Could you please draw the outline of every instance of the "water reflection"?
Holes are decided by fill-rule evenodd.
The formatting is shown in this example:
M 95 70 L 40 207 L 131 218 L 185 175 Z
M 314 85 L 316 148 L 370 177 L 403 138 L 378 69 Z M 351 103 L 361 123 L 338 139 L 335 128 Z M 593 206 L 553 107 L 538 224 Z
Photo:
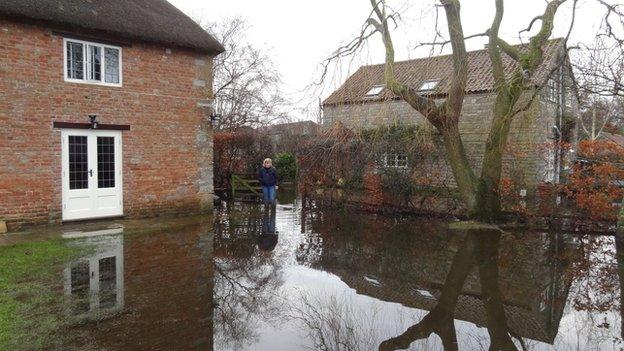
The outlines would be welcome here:
M 75 239 L 74 244 L 97 248 L 94 254 L 69 262 L 64 272 L 64 290 L 68 300 L 68 313 L 79 320 L 97 320 L 114 314 L 123 308 L 124 300 L 123 236 L 123 235 L 123 228 L 64 234 L 63 239 Z
M 267 208 L 263 211 L 262 226 L 262 231 L 258 239 L 258 246 L 260 250 L 269 252 L 273 251 L 278 241 L 278 234 L 276 228 L 276 210 L 272 208 Z
M 569 283 L 558 286 L 561 278 L 561 265 L 547 249 L 552 247 L 553 242 L 548 242 L 547 246 L 538 246 L 539 251 L 528 253 L 533 257 L 541 252 L 546 254 L 550 262 L 546 265 L 535 265 L 528 257 L 520 258 L 513 256 L 505 258 L 513 260 L 521 259 L 524 264 L 514 267 L 513 271 L 507 269 L 499 270 L 501 233 L 495 230 L 472 230 L 466 232 L 459 248 L 453 259 L 443 285 L 439 288 L 433 288 L 433 297 L 423 299 L 429 303 L 419 304 L 416 298 L 410 305 L 430 311 L 423 319 L 400 335 L 383 341 L 378 349 L 383 350 L 407 349 L 413 341 L 425 338 L 434 333 L 440 337 L 445 350 L 456 350 L 458 346 L 454 319 L 464 320 L 486 326 L 491 342 L 489 350 L 516 350 L 513 338 L 526 349 L 523 338 L 552 343 L 555 337 L 569 287 Z M 532 277 L 519 286 L 516 281 L 523 277 Z M 501 289 L 500 281 L 507 282 L 505 290 Z M 475 269 L 478 277 L 468 276 Z M 436 284 L 429 279 L 429 286 Z
M 279 240 L 268 257 L 253 240 L 272 226 L 271 219 L 251 204 L 227 206 L 218 214 L 215 236 L 216 261 L 215 298 L 219 303 L 215 324 L 215 350 L 396 350 L 471 350 L 480 349 L 503 350 L 588 350 L 617 349 L 622 346 L 619 296 L 622 273 L 617 264 L 624 245 L 613 238 L 533 232 L 503 232 L 492 229 L 470 230 L 449 230 L 445 223 L 432 220 L 407 219 L 301 208 L 295 200 L 295 204 L 279 205 L 273 221 L 280 231 Z
M 384 231 L 359 235 L 326 235 L 322 259 L 317 263 L 318 267 L 336 274 L 357 292 L 386 301 L 400 303 L 404 306 L 429 311 L 422 319 L 399 335 L 381 342 L 381 350 L 405 349 L 415 340 L 426 338 L 433 333 L 438 335 L 445 349 L 457 349 L 455 320 L 469 321 L 478 326 L 487 326 L 493 349 L 513 349 L 512 337 L 521 337 L 549 343 L 554 342 L 571 281 L 565 279 L 566 261 L 561 259 L 573 252 L 574 244 L 564 242 L 562 235 L 537 235 L 521 239 L 492 230 L 468 231 L 445 231 L 441 225 L 421 225 L 413 230 L 414 223 L 396 223 Z M 361 227 L 361 223 L 353 223 L 353 229 Z
M 237 350 L 254 344 L 258 337 L 256 329 L 259 320 L 270 321 L 277 316 L 280 306 L 275 300 L 273 293 L 282 283 L 279 260 L 273 259 L 274 253 L 270 253 L 277 246 L 276 211 L 268 212 L 259 207 L 239 204 L 237 207 L 226 206 L 215 215 L 214 271 L 215 269 L 214 296 L 215 350 L 220 350 L 227 345 Z
M 68 330 L 58 331 L 67 338 L 62 350 L 211 350 L 213 345 L 212 324 L 212 222 L 200 218 L 175 220 L 126 222 L 125 228 L 75 232 L 64 234 L 67 244 L 86 248 L 86 255 L 66 263 L 63 275 L 63 282 Z

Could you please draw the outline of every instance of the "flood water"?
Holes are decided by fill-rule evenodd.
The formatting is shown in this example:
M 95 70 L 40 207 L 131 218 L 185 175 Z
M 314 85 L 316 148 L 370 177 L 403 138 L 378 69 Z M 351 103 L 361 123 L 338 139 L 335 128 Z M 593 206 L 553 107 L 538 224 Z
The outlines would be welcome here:
M 613 236 L 595 236 L 549 232 L 514 232 L 449 230 L 446 222 L 428 219 L 398 218 L 336 210 L 303 209 L 297 199 L 287 198 L 281 201 L 274 213 L 265 211 L 256 205 L 233 204 L 220 210 L 215 221 L 214 254 L 215 267 L 214 286 L 214 350 L 278 351 L 283 350 L 443 350 L 488 350 L 492 344 L 495 349 L 558 350 L 621 350 L 623 346 L 621 333 L 620 282 L 623 277 L 618 269 L 618 254 L 623 249 Z
M 558 350 L 622 350 L 620 283 L 624 276 L 621 266 L 623 245 L 616 237 L 548 232 L 501 232 L 493 230 L 451 230 L 443 220 L 392 217 L 339 210 L 320 210 L 310 204 L 304 207 L 296 196 L 283 191 L 275 211 L 267 211 L 257 204 L 227 203 L 215 211 L 214 218 L 168 220 L 122 221 L 94 228 L 64 227 L 51 235 L 61 236 L 68 246 L 90 248 L 85 253 L 62 264 L 51 284 L 62 297 L 62 304 L 45 312 L 59 314 L 65 323 L 50 334 L 49 350 L 204 350 L 231 351 L 352 350 L 480 350 L 497 349 Z M 26 240 L 43 240 L 48 234 L 0 236 L 0 246 Z

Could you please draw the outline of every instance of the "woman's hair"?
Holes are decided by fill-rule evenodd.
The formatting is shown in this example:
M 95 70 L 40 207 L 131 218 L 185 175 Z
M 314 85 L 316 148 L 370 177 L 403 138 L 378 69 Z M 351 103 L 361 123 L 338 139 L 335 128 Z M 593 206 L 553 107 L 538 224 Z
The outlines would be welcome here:
M 263 164 L 267 162 L 267 161 L 272 163 L 272 159 L 270 158 L 265 158 L 263 162 Z

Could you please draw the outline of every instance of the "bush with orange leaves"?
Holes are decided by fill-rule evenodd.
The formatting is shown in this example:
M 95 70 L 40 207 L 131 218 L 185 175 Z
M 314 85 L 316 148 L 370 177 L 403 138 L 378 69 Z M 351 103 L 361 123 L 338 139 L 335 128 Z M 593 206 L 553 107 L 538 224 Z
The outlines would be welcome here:
M 564 187 L 564 192 L 571 201 L 574 210 L 583 217 L 593 220 L 602 220 L 611 221 L 616 219 L 620 201 L 624 192 L 620 184 L 624 179 L 624 147 L 608 140 L 600 140 L 594 141 L 584 140 L 579 143 L 579 160 L 575 163 Z
M 367 198 L 368 203 L 372 206 L 383 204 L 386 200 L 386 195 L 384 191 L 384 187 L 382 182 L 382 178 L 380 174 L 373 172 L 365 172 L 362 180 L 364 191 L 366 192 Z

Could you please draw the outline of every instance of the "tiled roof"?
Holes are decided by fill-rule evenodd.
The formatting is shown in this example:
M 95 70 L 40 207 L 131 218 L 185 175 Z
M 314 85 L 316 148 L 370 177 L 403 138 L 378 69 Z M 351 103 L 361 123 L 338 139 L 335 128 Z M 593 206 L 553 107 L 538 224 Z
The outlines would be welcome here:
M 407 84 L 413 88 L 418 90 L 425 81 L 439 81 L 435 89 L 422 94 L 434 96 L 443 96 L 449 91 L 453 70 L 452 59 L 451 55 L 444 55 L 398 62 L 394 63 L 397 80 L 402 83 Z M 345 83 L 325 100 L 323 104 L 328 105 L 359 102 L 387 100 L 397 98 L 391 91 L 384 89 L 379 95 L 371 97 L 365 95 L 372 87 L 384 84 L 384 64 L 363 66 L 347 79 Z M 481 50 L 468 52 L 468 79 L 466 89 L 467 93 L 475 93 L 493 91 L 494 83 L 489 56 L 486 48 Z M 531 79 L 535 85 L 540 86 L 545 83 L 549 73 L 556 63 L 557 51 L 564 43 L 563 39 L 553 39 L 547 43 L 544 52 L 544 62 L 537 70 Z M 503 53 L 503 63 L 506 72 L 511 72 L 516 69 L 518 64 L 508 56 Z M 523 48 L 524 46 L 518 45 L 516 47 Z
M 194 21 L 166 0 L 5 0 L 1 0 L 0 5 L 0 17 L 29 21 L 81 32 L 103 34 L 124 38 L 188 48 L 215 55 L 224 51 L 221 44 Z

